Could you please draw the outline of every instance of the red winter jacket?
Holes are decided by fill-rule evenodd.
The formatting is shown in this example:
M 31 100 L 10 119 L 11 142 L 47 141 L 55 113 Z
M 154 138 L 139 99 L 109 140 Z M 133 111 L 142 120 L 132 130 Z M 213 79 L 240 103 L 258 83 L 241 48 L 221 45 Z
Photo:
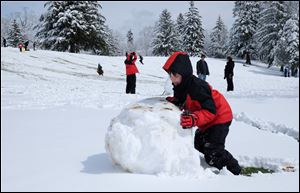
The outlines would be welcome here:
M 222 94 L 212 88 L 207 82 L 197 78 L 193 75 L 191 63 L 187 54 L 183 52 L 176 52 L 170 56 L 163 68 L 165 70 L 168 72 L 173 72 L 178 73 L 182 75 L 182 81 L 180 85 L 174 86 L 174 97 L 178 100 L 179 104 L 182 104 L 184 109 L 188 110 L 192 113 L 196 115 L 198 118 L 196 125 L 200 128 L 201 132 L 203 132 L 207 129 L 214 125 L 226 123 L 232 121 L 233 117 L 232 112 L 230 106 Z
M 207 97 L 207 98 L 199 96 L 192 96 L 196 94 L 193 91 L 191 94 L 187 94 L 186 101 L 184 107 L 184 108 L 188 110 L 194 114 L 198 117 L 197 125 L 200 129 L 203 132 L 210 127 L 214 125 L 226 123 L 230 121 L 232 121 L 233 117 L 232 112 L 230 106 L 222 94 L 215 90 L 209 85 L 209 86 L 210 91 L 206 94 L 210 94 Z M 194 76 L 195 80 L 199 79 L 198 78 Z
M 135 64 L 136 59 L 137 61 L 137 56 L 134 52 L 134 54 L 132 53 L 130 54 L 128 54 L 126 59 L 124 63 L 125 63 L 126 67 L 126 75 L 131 75 L 139 72 Z

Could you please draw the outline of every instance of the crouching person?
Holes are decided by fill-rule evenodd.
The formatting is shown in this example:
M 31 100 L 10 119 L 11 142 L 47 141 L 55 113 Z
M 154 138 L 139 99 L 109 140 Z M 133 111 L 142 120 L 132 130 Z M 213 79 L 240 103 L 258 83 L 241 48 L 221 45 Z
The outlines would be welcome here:
M 239 175 L 241 171 L 238 161 L 225 148 L 225 140 L 229 131 L 229 127 L 233 118 L 232 112 L 230 106 L 222 94 L 210 86 L 207 82 L 196 77 L 193 74 L 192 66 L 188 55 L 183 52 L 176 52 L 170 56 L 163 67 L 163 68 L 170 76 L 173 85 L 174 97 L 167 97 L 167 100 L 180 107 L 186 112 L 181 115 L 180 123 L 183 129 L 189 129 L 195 126 L 198 127 L 195 134 L 194 141 L 194 146 L 199 152 L 203 153 L 206 161 L 209 165 L 218 168 L 220 171 L 225 165 L 230 172 L 231 172 L 235 175 Z

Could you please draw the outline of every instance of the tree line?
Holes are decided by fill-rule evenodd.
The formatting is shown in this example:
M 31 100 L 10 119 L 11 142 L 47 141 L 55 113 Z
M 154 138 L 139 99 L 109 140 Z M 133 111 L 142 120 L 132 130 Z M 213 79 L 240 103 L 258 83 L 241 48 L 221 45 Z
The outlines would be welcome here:
M 235 20 L 229 32 L 220 15 L 218 17 L 214 27 L 209 34 L 202 26 L 202 18 L 198 10 L 193 1 L 189 1 L 189 9 L 185 14 L 180 13 L 174 22 L 170 13 L 167 9 L 163 10 L 158 19 L 153 26 L 148 26 L 142 29 L 139 34 L 139 38 L 135 41 L 133 32 L 130 29 L 124 38 L 120 35 L 109 28 L 105 23 L 106 19 L 101 13 L 101 5 L 96 1 L 47 1 L 44 6 L 48 10 L 39 17 L 38 24 L 33 26 L 34 36 L 40 48 L 51 50 L 73 52 L 88 51 L 94 54 L 109 55 L 123 55 L 124 50 L 135 50 L 146 55 L 167 56 L 176 51 L 181 50 L 186 52 L 192 56 L 199 56 L 205 54 L 211 57 L 223 58 L 227 55 L 243 58 L 246 56 L 266 62 L 270 66 L 276 65 L 281 66 L 288 64 L 293 68 L 299 66 L 299 2 L 287 1 L 235 1 L 233 12 L 233 16 Z M 18 23 L 24 23 L 24 19 L 20 22 L 13 20 L 7 33 L 8 44 L 16 46 L 17 42 L 25 38 L 23 27 L 20 28 Z

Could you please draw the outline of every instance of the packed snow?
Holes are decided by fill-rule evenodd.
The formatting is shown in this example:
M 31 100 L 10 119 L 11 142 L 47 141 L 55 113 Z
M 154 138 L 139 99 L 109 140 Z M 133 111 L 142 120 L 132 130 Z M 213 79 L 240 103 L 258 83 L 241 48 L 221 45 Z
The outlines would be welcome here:
M 194 130 L 182 130 L 179 125 L 179 116 L 181 112 L 173 105 L 164 101 L 165 96 L 171 95 L 171 86 L 167 75 L 162 67 L 168 57 L 144 57 L 144 65 L 136 62 L 140 72 L 137 76 L 137 95 L 125 95 L 126 80 L 124 63 L 125 56 L 114 57 L 67 53 L 41 50 L 24 52 L 19 52 L 17 48 L 1 48 L 1 191 L 277 191 L 299 191 L 299 78 L 285 78 L 277 67 L 267 68 L 265 64 L 253 60 L 253 65 L 246 67 L 236 60 L 233 92 L 226 92 L 226 82 L 223 78 L 225 59 L 206 58 L 211 75 L 207 77 L 207 81 L 224 95 L 232 107 L 234 118 L 226 142 L 226 147 L 237 159 L 242 166 L 264 167 L 276 171 L 271 174 L 254 174 L 250 177 L 233 175 L 225 168 L 218 174 L 204 163 L 202 155 L 193 149 L 192 137 Z M 104 76 L 100 76 L 96 73 L 98 62 L 103 66 Z M 286 172 L 281 169 L 292 165 L 296 172 Z M 190 57 L 194 70 L 198 57 Z
M 107 151 L 111 156 L 115 163 L 119 164 L 127 171 L 135 173 L 157 174 L 182 175 L 193 175 L 196 177 L 201 170 L 200 165 L 199 157 L 193 148 L 193 143 L 192 130 L 188 129 L 184 130 L 179 126 L 179 118 L 181 111 L 174 105 L 167 102 L 162 96 L 161 98 L 151 98 L 143 100 L 128 106 L 121 112 L 119 116 L 113 119 L 106 136 L 106 147 Z

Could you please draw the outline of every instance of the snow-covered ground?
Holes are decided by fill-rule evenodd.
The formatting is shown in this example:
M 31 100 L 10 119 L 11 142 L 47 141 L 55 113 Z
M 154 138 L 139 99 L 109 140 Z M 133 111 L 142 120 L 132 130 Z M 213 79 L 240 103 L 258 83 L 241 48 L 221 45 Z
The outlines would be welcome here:
M 145 66 L 137 62 L 140 73 L 137 76 L 137 95 L 125 95 L 125 68 L 123 62 L 125 57 L 110 57 L 37 50 L 21 53 L 15 48 L 1 48 L 1 191 L 277 191 L 299 191 L 299 78 L 284 78 L 276 68 L 267 69 L 263 64 L 254 61 L 255 65 L 247 67 L 237 62 L 234 71 L 234 92 L 226 93 L 226 82 L 223 78 L 225 60 L 206 58 L 211 74 L 206 80 L 227 98 L 233 110 L 234 118 L 225 146 L 239 161 L 243 165 L 270 168 L 276 172 L 272 174 L 253 174 L 252 177 L 236 176 L 224 169 L 217 175 L 204 168 L 199 167 L 200 177 L 191 176 L 189 171 L 196 171 L 186 163 L 182 163 L 182 171 L 176 172 L 173 168 L 181 169 L 180 164 L 173 167 L 166 165 L 169 157 L 171 161 L 179 158 L 183 161 L 190 161 L 188 157 L 190 148 L 178 147 L 178 153 L 173 146 L 170 151 L 161 144 L 162 149 L 174 154 L 161 158 L 157 162 L 141 160 L 141 167 L 133 168 L 135 173 L 131 173 L 114 164 L 105 146 L 105 140 L 108 130 L 114 126 L 115 122 L 124 124 L 119 129 L 130 125 L 123 120 L 129 119 L 124 114 L 126 109 L 151 98 L 160 97 L 164 93 L 167 75 L 162 69 L 167 57 L 144 57 Z M 155 120 L 155 130 L 159 121 L 154 114 L 143 113 L 132 116 L 148 125 Z M 162 173 L 151 172 L 159 162 L 165 162 Z M 286 165 L 295 166 L 296 172 L 285 172 L 280 169 Z M 99 76 L 96 72 L 98 62 L 103 66 L 104 76 Z M 149 164 L 150 172 L 141 172 L 145 164 Z M 194 69 L 198 58 L 191 57 Z M 165 130 L 164 135 L 169 134 L 176 135 Z M 170 138 L 161 136 L 164 141 Z M 146 152 L 152 148 L 147 146 Z M 195 166 L 192 160 L 190 166 Z

